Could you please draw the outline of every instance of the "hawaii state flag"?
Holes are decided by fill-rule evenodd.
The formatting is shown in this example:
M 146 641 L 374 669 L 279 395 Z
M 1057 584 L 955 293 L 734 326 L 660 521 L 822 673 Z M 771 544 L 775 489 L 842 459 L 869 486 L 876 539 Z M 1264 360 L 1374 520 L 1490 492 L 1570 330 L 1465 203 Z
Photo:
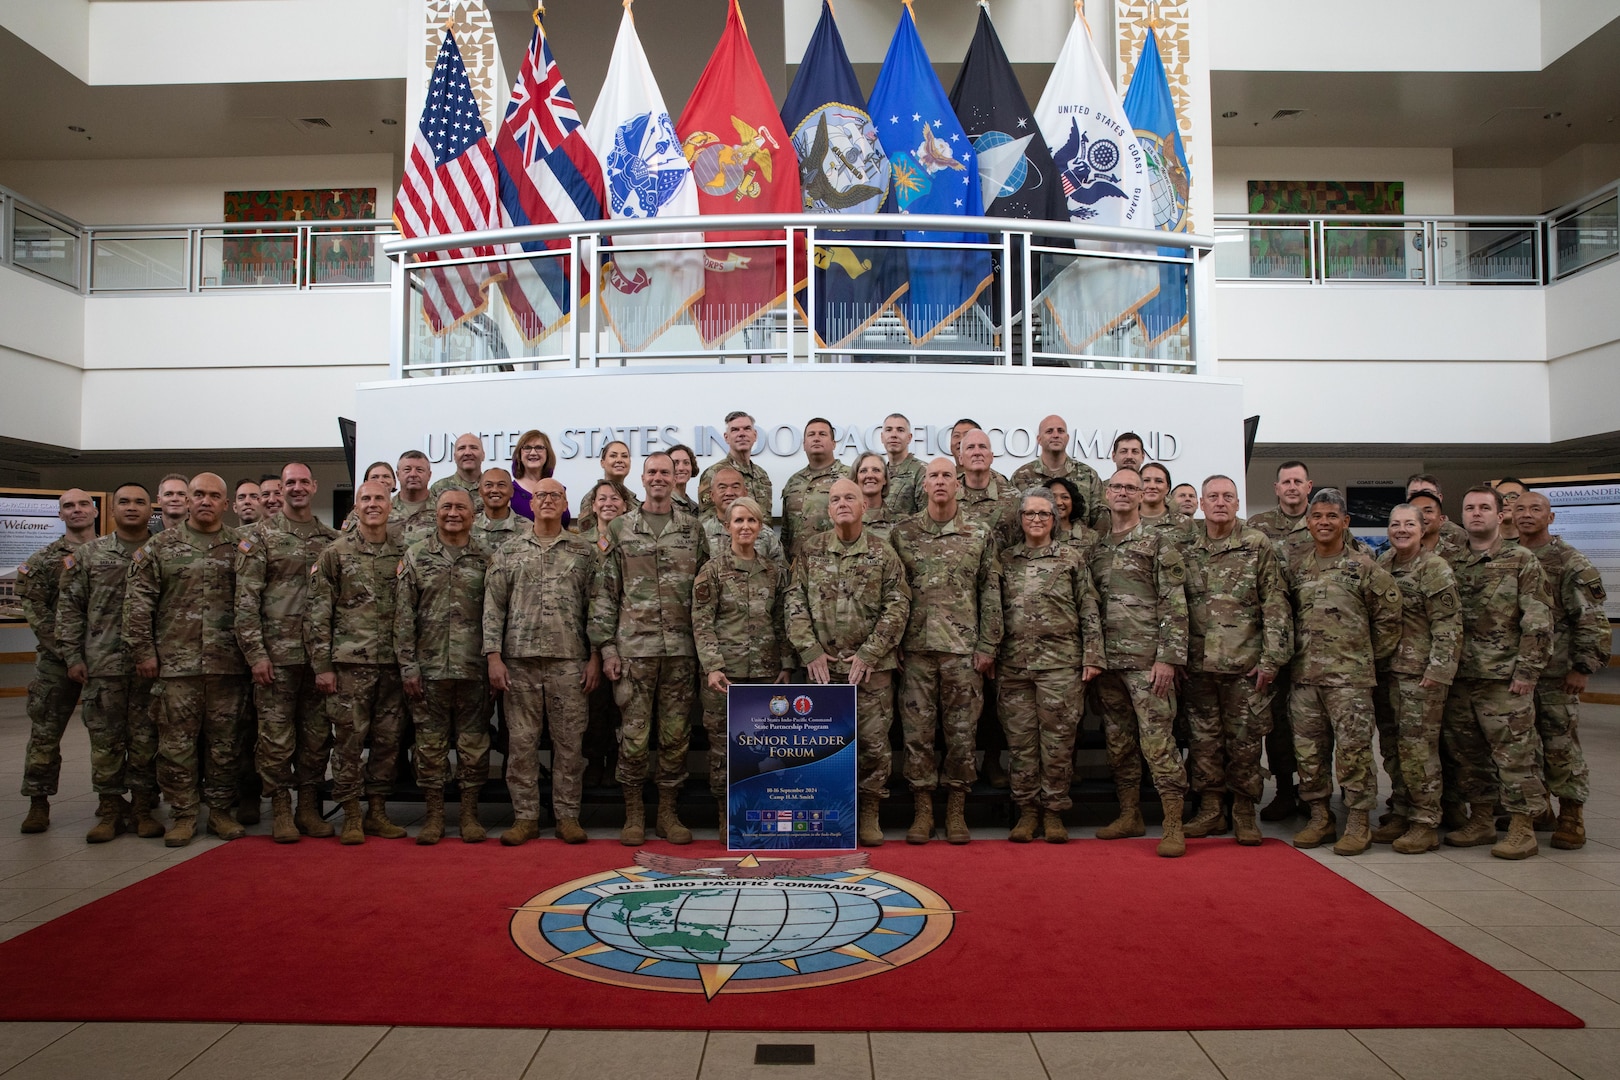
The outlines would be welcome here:
M 602 165 L 607 214 L 612 219 L 698 216 L 698 199 L 693 176 L 638 37 L 628 6 L 622 18 L 605 82 L 586 128 L 587 140 Z M 603 313 L 624 350 L 642 350 L 676 322 L 698 298 L 703 288 L 702 250 L 616 253 L 606 246 L 597 256 L 600 264 L 598 290 Z M 701 232 L 672 232 L 622 237 L 620 246 L 702 243 Z
M 579 117 L 537 17 L 531 42 L 512 92 L 495 145 L 502 226 L 509 227 L 601 219 L 604 196 L 601 166 L 586 141 Z M 573 295 L 583 294 L 588 278 L 569 288 L 570 267 L 565 255 L 506 262 L 501 290 L 525 344 L 532 344 L 564 325 L 572 308 Z M 569 241 L 561 240 L 507 245 L 506 252 L 555 250 L 568 251 Z
M 701 215 L 797 213 L 801 202 L 799 163 L 793 146 L 782 127 L 773 96 L 752 50 L 737 0 L 730 0 L 725 30 L 675 128 L 695 179 Z M 751 323 L 786 297 L 786 254 L 782 247 L 721 247 L 704 252 L 704 294 L 694 308 L 695 323 L 704 345 L 712 345 Z M 774 231 L 709 233 L 705 239 L 739 241 L 776 239 Z M 803 279 L 805 270 L 802 243 L 795 255 L 795 284 Z
M 930 214 L 977 217 L 983 214 L 978 168 L 972 148 L 930 63 L 907 5 L 903 11 L 870 99 L 870 111 L 891 166 L 891 195 L 899 214 Z M 980 249 L 907 248 L 909 286 L 896 305 L 914 345 L 928 341 L 975 303 L 992 279 L 990 252 Z M 904 231 L 906 242 L 984 242 L 984 233 Z
M 1183 232 L 1188 230 L 1187 206 L 1190 187 L 1187 159 L 1179 132 L 1177 117 L 1155 33 L 1150 26 L 1123 103 L 1124 112 L 1144 152 L 1150 177 L 1151 205 L 1155 227 L 1164 231 Z M 1148 345 L 1156 345 L 1166 337 L 1184 330 L 1187 320 L 1187 267 L 1183 264 L 1159 264 L 1159 292 L 1138 314 Z M 1159 248 L 1161 255 L 1185 255 L 1182 248 Z

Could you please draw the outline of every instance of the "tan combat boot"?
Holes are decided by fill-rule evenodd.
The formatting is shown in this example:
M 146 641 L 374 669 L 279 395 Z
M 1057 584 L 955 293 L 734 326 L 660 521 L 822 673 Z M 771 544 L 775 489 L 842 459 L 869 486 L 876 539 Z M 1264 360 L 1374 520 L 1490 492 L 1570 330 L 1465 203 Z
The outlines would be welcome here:
M 458 826 L 461 839 L 466 843 L 482 842 L 487 838 L 487 832 L 480 822 L 478 816 L 478 807 L 480 788 L 465 785 L 461 788 L 460 811 Z
M 133 796 L 133 814 L 137 836 L 144 838 L 155 838 L 163 836 L 165 831 L 164 827 L 155 817 L 158 800 L 156 794 L 151 792 L 136 792 Z
M 30 808 L 21 825 L 20 832 L 26 834 L 42 833 L 49 828 L 49 799 L 44 796 L 33 796 L 30 802 Z
M 417 844 L 426 846 L 436 844 L 443 838 L 445 826 L 445 817 L 444 794 L 442 788 L 425 790 L 424 795 L 425 814 L 423 823 L 416 840 Z
M 1298 798 L 1296 785 L 1278 780 L 1277 791 L 1273 801 L 1260 811 L 1260 820 L 1268 822 L 1278 822 L 1286 820 L 1301 812 L 1302 804 Z
M 905 837 L 907 844 L 926 844 L 932 839 L 934 829 L 932 790 L 914 789 L 914 820 Z
M 236 839 L 246 835 L 246 829 L 225 809 L 209 807 L 207 813 L 207 831 L 227 841 Z
M 1184 798 L 1181 794 L 1168 793 L 1160 795 L 1164 816 L 1162 838 L 1156 849 L 1159 856 L 1168 858 L 1181 857 L 1186 851 L 1183 826 Z
M 1048 809 L 1044 813 L 1044 840 L 1049 843 L 1061 844 L 1068 842 L 1069 836 L 1060 812 Z
M 1389 844 L 1406 834 L 1411 824 L 1405 816 L 1390 814 L 1371 834 L 1372 842 L 1378 844 Z
M 645 841 L 645 812 L 642 786 L 638 784 L 624 784 L 623 789 L 625 808 L 625 821 L 621 831 L 621 844 L 625 846 L 638 846 Z
M 1264 840 L 1256 820 L 1256 813 L 1254 801 L 1246 796 L 1238 794 L 1234 796 L 1232 811 L 1232 821 L 1236 842 L 1243 846 L 1260 846 Z
M 1020 818 L 1010 831 L 1008 837 L 1009 841 L 1016 843 L 1028 843 L 1032 841 L 1036 830 L 1040 823 L 1040 808 L 1032 804 L 1026 804 L 1020 807 Z
M 1306 802 L 1310 816 L 1307 826 L 1293 837 L 1293 844 L 1296 848 L 1307 849 L 1317 847 L 1336 838 L 1337 825 L 1326 798 Z
M 1434 827 L 1413 822 L 1407 832 L 1393 842 L 1393 851 L 1402 854 L 1419 854 L 1438 849 L 1440 842 L 1439 833 Z
M 966 790 L 952 789 L 948 793 L 945 829 L 947 842 L 954 845 L 962 845 L 971 842 L 971 834 L 965 821 L 965 808 Z
M 341 804 L 344 815 L 340 843 L 344 845 L 358 845 L 365 843 L 365 834 L 362 808 L 358 799 L 350 799 Z
M 386 813 L 386 795 L 369 795 L 367 802 L 367 808 L 362 823 L 364 834 L 386 839 L 397 839 L 407 836 L 406 830 L 390 820 Z
M 171 816 L 171 823 L 164 835 L 164 842 L 166 846 L 175 848 L 187 846 L 195 838 L 196 810 L 175 813 Z
M 1494 844 L 1499 836 L 1494 814 L 1494 803 L 1490 799 L 1471 803 L 1469 818 L 1462 827 L 1445 835 L 1444 842 L 1450 846 L 1467 847 Z
M 130 807 L 118 795 L 102 795 L 99 799 L 96 824 L 86 834 L 86 843 L 101 843 L 108 842 L 127 830 Z
M 858 820 L 857 837 L 860 846 L 869 847 L 883 846 L 884 840 L 879 818 L 880 799 L 876 794 L 860 793 L 858 797 Z
M 1582 848 L 1586 842 L 1583 813 L 1583 804 L 1569 799 L 1560 799 L 1557 826 L 1550 841 L 1552 848 L 1563 850 L 1574 850 Z
M 1491 854 L 1496 857 L 1511 860 L 1521 860 L 1538 854 L 1538 846 L 1534 833 L 1532 815 L 1515 813 L 1510 815 L 1509 829 L 1506 837 L 1491 848 Z
M 1226 833 L 1229 828 L 1224 806 L 1224 791 L 1213 790 L 1200 793 L 1199 811 L 1196 816 L 1183 827 L 1184 836 L 1188 838 L 1202 838 Z
M 657 836 L 677 845 L 691 844 L 693 838 L 691 831 L 680 821 L 678 813 L 679 790 L 672 788 L 660 788 L 655 830 Z
M 554 827 L 554 836 L 568 844 L 581 844 L 587 842 L 588 836 L 576 818 L 558 818 Z
M 1350 809 L 1347 814 L 1345 830 L 1333 848 L 1334 853 L 1343 856 L 1352 856 L 1364 853 L 1371 845 L 1369 811 Z
M 529 840 L 539 838 L 539 830 L 538 819 L 517 818 L 511 828 L 503 832 L 500 837 L 501 845 L 514 847 L 520 846 Z
M 1145 836 L 1146 830 L 1140 809 L 1140 789 L 1135 786 L 1117 788 L 1117 795 L 1121 811 L 1114 822 L 1097 830 L 1096 839 L 1107 840 Z
M 272 838 L 277 843 L 294 843 L 300 839 L 300 833 L 294 821 L 293 815 L 291 791 L 283 788 L 274 792 L 271 797 L 272 817 Z
M 324 819 L 321 812 L 321 801 L 317 785 L 304 785 L 299 788 L 296 813 L 294 819 L 295 825 L 302 834 L 314 838 L 329 838 L 335 835 L 335 830 L 332 824 Z

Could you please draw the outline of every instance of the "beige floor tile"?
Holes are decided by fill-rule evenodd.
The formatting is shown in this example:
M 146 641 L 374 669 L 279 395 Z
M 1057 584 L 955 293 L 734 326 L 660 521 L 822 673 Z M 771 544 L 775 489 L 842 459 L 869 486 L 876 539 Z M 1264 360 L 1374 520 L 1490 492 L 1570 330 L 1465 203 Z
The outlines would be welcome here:
M 6 1074 L 6 1080 L 62 1080 L 66 1078 L 117 1077 L 121 1080 L 167 1080 L 232 1029 L 229 1024 L 141 1023 L 86 1023 L 61 1037 Z
M 1376 893 L 1377 898 L 1418 923 L 1427 927 L 1458 926 L 1467 925 L 1466 921 L 1458 915 L 1444 909 L 1416 894 L 1403 891 Z
M 1578 1016 L 1588 1027 L 1603 1028 L 1620 1028 L 1620 1003 L 1565 973 L 1548 970 L 1514 972 L 1512 977 L 1537 993 Z
M 112 863 L 77 862 L 66 859 L 58 859 L 8 879 L 4 886 L 9 889 L 61 888 L 80 889 L 94 886 L 125 871 L 129 867 Z
M 1620 971 L 1574 971 L 1567 973 L 1570 977 L 1620 1003 Z
M 414 1080 L 427 1076 L 437 1080 L 518 1080 L 528 1067 L 546 1034 L 545 1030 L 459 1028 L 418 1028 L 392 1027 L 349 1075 L 349 1080 Z
M 1480 892 L 1449 891 L 1419 892 L 1419 896 L 1443 910 L 1461 918 L 1470 925 L 1485 927 L 1504 926 L 1579 926 L 1583 921 L 1561 908 L 1521 892 L 1497 890 Z
M 6 888 L 0 888 L 0 921 L 9 921 L 26 917 L 32 912 L 77 893 L 77 888 L 58 887 L 54 888 Z
M 1222 1074 L 1189 1032 L 1042 1032 L 1031 1035 L 1050 1080 L 1221 1080 Z
M 1493 927 L 1490 932 L 1502 940 L 1556 969 L 1564 971 L 1587 970 L 1620 970 L 1620 935 L 1601 928 L 1582 925 L 1565 927 L 1512 926 Z
M 870 1034 L 874 1080 L 931 1080 L 947 1076 L 955 1080 L 1045 1080 L 1046 1073 L 1029 1035 L 1006 1033 L 916 1033 L 874 1032 Z
M 1379 875 L 1370 865 L 1361 865 L 1347 859 L 1340 859 L 1337 864 L 1329 864 L 1329 869 L 1350 883 L 1370 893 L 1406 892 L 1404 886 Z
M 870 1046 L 865 1033 L 759 1032 L 709 1032 L 699 1080 L 755 1080 L 802 1075 L 828 1080 L 868 1080 L 873 1076 Z M 815 1048 L 814 1068 L 755 1065 L 756 1046 L 761 1043 L 794 1044 L 812 1044 Z
M 1614 883 L 1607 883 L 1584 872 L 1578 864 L 1557 862 L 1537 856 L 1521 861 L 1494 859 L 1469 868 L 1477 872 L 1518 889 L 1556 889 L 1560 890 L 1601 889 Z M 1540 845 L 1542 850 L 1551 850 L 1543 841 Z
M 553 1031 L 547 1035 L 524 1077 L 529 1080 L 696 1080 L 706 1040 L 705 1032 L 637 1031 Z
M 1510 887 L 1471 868 L 1448 860 L 1426 857 L 1414 857 L 1405 863 L 1368 864 L 1367 869 L 1409 891 L 1420 893 L 1439 891 L 1467 891 L 1506 890 Z
M 1501 971 L 1534 970 L 1546 969 L 1548 965 L 1507 944 L 1486 930 L 1471 926 L 1435 927 L 1433 931 L 1488 965 Z
M 1194 1031 L 1193 1036 L 1228 1080 L 1295 1080 L 1302 1077 L 1332 1077 L 1336 1080 L 1393 1080 L 1395 1074 L 1344 1030 Z
M 1580 1030 L 1558 1029 L 1514 1029 L 1514 1034 L 1584 1080 L 1611 1080 L 1620 1070 L 1620 1030 L 1595 1028 Z
M 43 1049 L 73 1030 L 78 1024 L 70 1022 L 0 1022 L 0 1073 Z
M 176 1080 L 280 1080 L 296 1076 L 304 1080 L 342 1080 L 388 1031 L 385 1027 L 239 1024 L 176 1075 Z
M 1608 861 L 1590 860 L 1571 864 L 1583 874 L 1613 885 L 1620 885 L 1620 861 Z M 0 849 L 0 858 L 8 857 L 5 849 Z M 1578 852 L 1572 854 L 1582 854 Z
M 1611 887 L 1605 891 L 1579 890 L 1554 890 L 1532 889 L 1526 891 L 1535 897 L 1596 925 L 1620 925 L 1620 887 Z
M 1570 1080 L 1572 1074 L 1508 1031 L 1495 1029 L 1365 1029 L 1351 1033 L 1406 1080 Z

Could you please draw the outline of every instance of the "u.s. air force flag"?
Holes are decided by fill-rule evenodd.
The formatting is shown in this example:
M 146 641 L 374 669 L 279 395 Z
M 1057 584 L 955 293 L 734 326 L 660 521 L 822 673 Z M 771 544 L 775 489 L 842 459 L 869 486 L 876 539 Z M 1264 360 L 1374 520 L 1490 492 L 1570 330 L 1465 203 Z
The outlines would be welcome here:
M 630 9 L 625 8 L 605 81 L 586 128 L 587 140 L 603 166 L 608 216 L 613 219 L 696 216 L 699 212 L 694 178 L 634 27 Z M 625 350 L 643 349 L 681 317 L 701 293 L 703 282 L 702 251 L 613 253 L 611 247 L 601 252 L 598 290 L 605 317 Z M 625 237 L 623 244 L 700 243 L 702 233 L 680 232 Z
M 1188 227 L 1189 174 L 1172 96 L 1154 31 L 1150 27 L 1123 103 L 1124 111 L 1144 152 L 1150 176 L 1150 191 L 1154 224 L 1159 230 L 1184 233 Z M 1183 264 L 1160 264 L 1160 293 L 1138 313 L 1146 339 L 1152 345 L 1181 330 L 1187 321 L 1186 268 Z M 1161 254 L 1182 255 L 1181 249 L 1161 248 Z
M 891 193 L 897 213 L 979 217 L 984 212 L 975 154 L 936 75 L 918 35 L 910 8 L 904 7 L 871 97 L 871 115 L 891 164 Z M 992 279 L 989 251 L 981 249 L 907 248 L 909 286 L 896 304 L 914 344 L 927 342 L 975 303 Z M 984 242 L 984 234 L 905 230 L 906 242 Z

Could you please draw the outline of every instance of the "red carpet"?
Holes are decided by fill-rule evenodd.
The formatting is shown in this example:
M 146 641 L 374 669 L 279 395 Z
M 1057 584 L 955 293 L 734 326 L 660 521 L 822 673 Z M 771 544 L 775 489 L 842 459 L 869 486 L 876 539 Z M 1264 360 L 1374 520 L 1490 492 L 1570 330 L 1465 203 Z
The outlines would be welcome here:
M 223 846 L 0 945 L 0 1018 L 11 1020 L 168 1020 L 536 1027 L 791 1030 L 1053 1030 L 1402 1027 L 1579 1027 L 1574 1017 L 1277 841 L 1246 850 L 1226 841 L 1194 841 L 1180 861 L 1159 860 L 1152 840 L 1018 846 L 1000 842 L 877 849 L 866 872 L 841 872 L 829 885 L 691 882 L 636 868 L 627 881 L 611 871 L 632 866 L 632 852 L 603 841 L 572 848 L 547 840 L 516 850 L 448 841 L 432 849 L 373 840 L 357 850 L 309 840 L 291 847 L 255 837 Z M 714 842 L 678 849 L 656 842 L 646 850 L 689 858 L 724 858 Z M 535 898 L 591 874 L 601 892 Z M 751 962 L 690 964 L 667 958 L 683 949 L 709 961 L 751 955 Z M 633 954 L 600 943 L 625 933 Z M 561 910 L 518 910 L 532 902 Z

